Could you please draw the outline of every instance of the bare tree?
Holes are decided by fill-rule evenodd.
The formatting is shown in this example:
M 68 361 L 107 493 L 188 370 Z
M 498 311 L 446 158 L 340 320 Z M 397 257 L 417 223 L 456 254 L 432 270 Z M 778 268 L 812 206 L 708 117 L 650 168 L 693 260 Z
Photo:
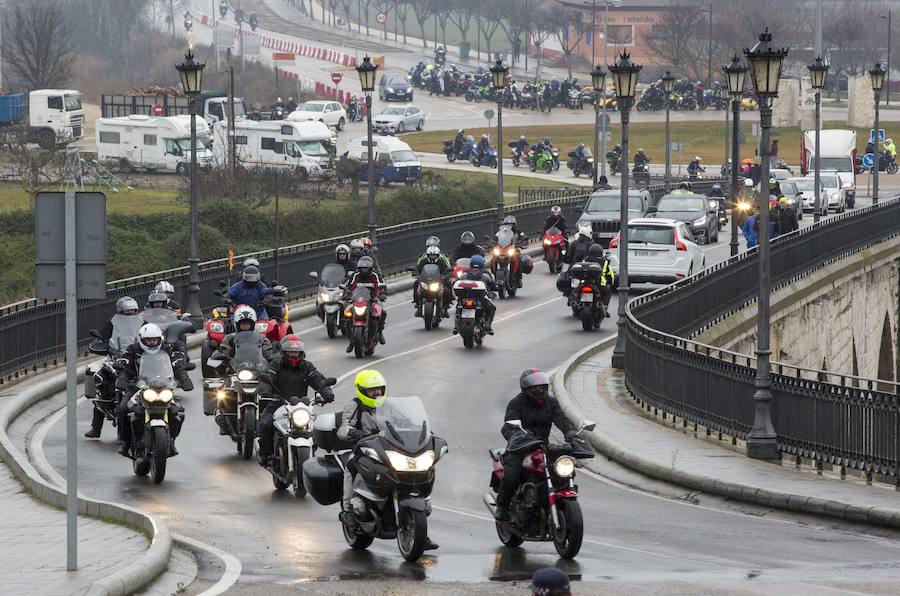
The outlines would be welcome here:
M 6 166 L 7 174 L 10 178 L 19 182 L 27 193 L 31 194 L 57 187 L 65 180 L 65 148 L 66 140 L 62 135 L 48 141 L 36 137 L 27 124 L 11 126 L 4 136 L 3 147 L 7 162 Z M 38 151 L 32 145 L 39 140 L 44 147 Z
M 61 87 L 72 77 L 72 68 L 75 57 L 71 29 L 65 19 L 61 3 L 56 0 L 33 0 L 22 4 L 17 4 L 13 9 L 12 18 L 6 21 L 6 29 L 3 33 L 2 58 L 13 78 L 25 89 L 35 89 Z
M 563 52 L 568 75 L 570 79 L 572 76 L 572 54 L 582 42 L 586 31 L 584 23 L 582 23 L 580 11 L 564 9 L 561 5 L 553 12 L 554 35 L 557 39 Z
M 843 72 L 850 76 L 857 75 L 869 68 L 877 61 L 882 60 L 882 36 L 873 35 L 873 23 L 880 24 L 879 16 L 888 12 L 885 3 L 879 0 L 859 0 L 851 5 L 843 3 L 826 3 L 823 36 L 825 47 L 830 49 L 830 61 L 835 72 Z
M 394 5 L 394 9 L 396 12 L 397 17 L 400 22 L 404 45 L 408 42 L 407 29 L 407 22 L 410 9 L 412 9 L 414 2 L 410 0 L 395 0 Z
M 417 0 L 413 5 L 414 14 L 422 35 L 423 47 L 428 47 L 426 38 L 425 25 L 426 21 L 435 14 L 434 7 L 434 3 L 430 0 Z
M 473 16 L 472 2 L 469 0 L 449 0 L 448 5 L 450 7 L 449 16 L 450 21 L 459 29 L 462 37 L 462 41 L 468 42 L 468 33 L 471 27 L 471 23 Z
M 701 78 L 698 73 L 702 70 L 705 76 L 706 53 L 708 40 L 703 36 L 698 36 L 697 31 L 705 31 L 708 24 L 706 12 L 697 10 L 695 6 L 689 6 L 685 0 L 672 0 L 669 10 L 664 12 L 652 28 L 646 39 L 649 50 L 664 63 L 671 64 L 675 72 L 694 78 Z
M 482 0 L 475 6 L 475 17 L 478 28 L 485 40 L 489 60 L 493 61 L 492 52 L 492 40 L 501 23 L 507 12 L 507 0 Z

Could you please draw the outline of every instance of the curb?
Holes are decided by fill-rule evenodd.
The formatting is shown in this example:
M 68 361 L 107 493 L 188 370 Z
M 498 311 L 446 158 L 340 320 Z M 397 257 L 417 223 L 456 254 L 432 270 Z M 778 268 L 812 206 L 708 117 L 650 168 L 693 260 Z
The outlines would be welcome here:
M 651 478 L 711 494 L 768 507 L 856 522 L 863 522 L 879 526 L 900 528 L 900 510 L 849 504 L 834 500 L 795 494 L 719 480 L 710 476 L 682 471 L 633 454 L 625 447 L 596 432 L 589 432 L 588 436 L 594 448 L 601 454 L 623 466 Z M 558 368 L 552 379 L 554 393 L 567 416 L 573 420 L 583 420 L 583 415 L 575 406 L 565 386 L 565 379 L 575 367 L 597 353 L 611 348 L 617 339 L 613 337 L 583 349 L 572 356 Z

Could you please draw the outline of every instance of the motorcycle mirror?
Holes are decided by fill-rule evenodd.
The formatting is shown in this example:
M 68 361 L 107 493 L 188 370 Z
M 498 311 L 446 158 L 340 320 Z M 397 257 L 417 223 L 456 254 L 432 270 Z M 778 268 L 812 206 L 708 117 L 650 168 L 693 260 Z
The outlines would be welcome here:
M 104 339 L 99 333 L 96 329 L 93 329 L 89 330 L 89 335 L 95 338 L 102 340 Z
M 312 271 L 310 272 L 309 273 L 309 277 L 313 278 L 314 279 L 318 279 L 319 276 L 317 272 L 313 271 Z
M 330 377 L 325 379 L 325 386 L 332 386 L 336 384 L 337 384 L 337 379 L 333 377 Z
M 192 371 L 196 369 L 196 363 L 192 362 L 189 363 L 185 365 L 185 370 L 188 371 Z
M 582 426 L 583 430 L 590 432 L 594 430 L 596 426 L 596 422 L 589 420 L 585 420 Z

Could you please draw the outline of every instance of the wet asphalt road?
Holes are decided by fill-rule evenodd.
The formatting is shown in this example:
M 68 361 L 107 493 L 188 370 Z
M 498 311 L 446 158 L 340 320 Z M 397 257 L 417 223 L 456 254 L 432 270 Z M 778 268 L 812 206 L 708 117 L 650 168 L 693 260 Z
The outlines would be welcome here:
M 420 319 L 413 319 L 409 293 L 388 298 L 387 346 L 379 346 L 374 358 L 359 361 L 344 352 L 344 340 L 329 340 L 316 319 L 295 322 L 306 343 L 308 357 L 326 375 L 351 377 L 336 387 L 337 402 L 326 410 L 338 409 L 352 396 L 352 378 L 360 368 L 378 368 L 388 380 L 390 395 L 420 395 L 427 408 L 435 432 L 448 440 L 451 451 L 438 465 L 429 534 L 442 546 L 415 564 L 404 563 L 393 541 L 377 540 L 366 553 L 348 550 L 337 520 L 338 506 L 325 507 L 274 489 L 269 475 L 254 462 L 240 460 L 230 439 L 220 436 L 212 419 L 203 416 L 199 388 L 183 398 L 187 416 L 178 444 L 181 455 L 170 461 L 165 482 L 159 486 L 131 474 L 131 462 L 115 454 L 114 431 L 108 425 L 100 442 L 80 439 L 90 424 L 90 404 L 79 407 L 80 489 L 91 496 L 128 503 L 163 515 L 173 530 L 230 552 L 242 561 L 243 571 L 235 592 L 248 594 L 263 589 L 350 593 L 358 582 L 363 592 L 440 593 L 445 582 L 472 582 L 462 592 L 490 589 L 483 581 L 525 581 L 537 567 L 558 564 L 587 588 L 629 592 L 636 585 L 652 591 L 681 582 L 704 591 L 755 589 L 762 584 L 810 593 L 843 586 L 842 580 L 853 576 L 854 588 L 889 592 L 900 571 L 900 543 L 893 533 L 870 532 L 824 520 L 739 514 L 720 507 L 699 507 L 630 490 L 582 473 L 578 479 L 586 524 L 584 547 L 575 561 L 558 561 L 552 543 L 526 543 L 522 549 L 501 549 L 492 522 L 481 500 L 489 478 L 488 448 L 502 445 L 499 430 L 507 401 L 516 393 L 518 373 L 527 366 L 553 370 L 575 351 L 613 333 L 615 317 L 607 320 L 598 333 L 585 333 L 568 314 L 545 264 L 538 263 L 518 297 L 499 302 L 494 337 L 487 337 L 483 350 L 467 351 L 446 325 L 426 333 Z M 47 434 L 46 457 L 63 474 L 65 465 L 64 425 L 62 420 Z M 727 240 L 705 248 L 709 265 L 728 255 Z M 199 370 L 193 373 L 195 386 L 201 387 Z

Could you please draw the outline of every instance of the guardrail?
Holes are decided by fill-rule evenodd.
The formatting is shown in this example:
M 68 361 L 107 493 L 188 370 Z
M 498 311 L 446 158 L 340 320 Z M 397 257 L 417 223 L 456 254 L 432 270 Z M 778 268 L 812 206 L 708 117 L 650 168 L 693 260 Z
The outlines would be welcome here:
M 535 186 L 530 187 L 518 187 L 518 204 L 526 204 L 534 201 L 557 202 L 567 200 L 572 197 L 581 197 L 593 191 L 586 187 Z M 670 178 L 670 186 L 673 190 L 680 182 L 690 182 L 695 193 L 704 194 L 709 192 L 714 184 L 721 184 L 726 189 L 730 181 L 723 178 L 707 178 L 691 181 L 687 178 Z M 656 176 L 644 178 L 650 182 L 635 184 L 634 180 L 630 180 L 630 186 L 636 189 L 648 189 L 655 204 L 665 193 L 664 177 Z M 614 188 L 613 191 L 618 192 L 618 188 Z
M 0 383 L 41 366 L 61 361 L 64 354 L 65 328 L 64 302 L 31 299 L 0 307 Z M 432 235 L 440 236 L 446 250 L 455 245 L 463 231 L 470 230 L 480 239 L 496 230 L 496 210 L 488 209 L 479 211 L 402 224 L 378 229 L 378 260 L 383 271 L 388 274 L 401 271 L 412 263 L 423 252 L 426 238 Z M 128 294 L 142 303 L 158 281 L 165 280 L 172 282 L 177 296 L 186 297 L 189 270 L 186 266 L 115 281 L 107 283 L 107 299 L 78 302 L 78 333 L 81 349 L 85 348 L 89 340 L 89 329 L 98 328 L 114 314 L 116 300 Z M 290 294 L 297 295 L 311 294 L 317 283 L 308 276 L 309 271 L 318 271 L 334 259 L 334 246 L 362 236 L 366 232 L 356 232 L 348 235 L 280 248 L 278 252 L 279 272 L 278 283 L 287 287 Z M 275 249 L 235 257 L 237 271 L 229 272 L 227 258 L 200 263 L 200 305 L 207 311 L 217 304 L 213 291 L 218 289 L 219 281 L 234 282 L 238 279 L 240 262 L 249 257 L 258 258 L 264 279 L 275 280 Z M 563 201 L 556 199 L 537 200 L 507 208 L 507 213 L 517 217 L 520 229 L 526 232 L 541 232 L 550 205 L 560 203 L 565 216 L 573 222 L 577 217 L 576 206 L 580 206 L 588 195 L 583 192 Z
M 672 285 L 627 302 L 625 374 L 628 387 L 639 401 L 660 409 L 713 431 L 746 439 L 754 418 L 755 358 L 688 339 L 692 333 L 730 315 L 754 302 L 758 286 L 758 255 L 755 248 Z M 772 363 L 772 418 L 782 453 L 894 478 L 900 486 L 900 402 L 897 383 L 805 368 L 778 361 Z M 770 267 L 773 291 L 815 270 L 900 233 L 900 198 L 871 207 L 849 212 L 772 241 Z

